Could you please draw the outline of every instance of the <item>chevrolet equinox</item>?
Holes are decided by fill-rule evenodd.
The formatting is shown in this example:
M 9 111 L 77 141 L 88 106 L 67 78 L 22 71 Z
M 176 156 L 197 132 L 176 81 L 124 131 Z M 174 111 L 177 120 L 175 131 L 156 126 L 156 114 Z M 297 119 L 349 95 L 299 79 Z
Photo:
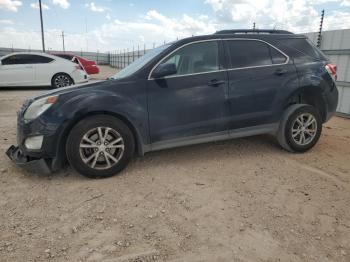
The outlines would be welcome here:
M 291 152 L 305 152 L 316 144 L 321 134 L 322 126 L 335 112 L 338 101 L 338 92 L 335 84 L 337 69 L 305 36 L 279 30 L 224 30 L 211 35 L 189 37 L 151 50 L 108 80 L 81 86 L 75 86 L 52 90 L 48 93 L 26 100 L 18 113 L 17 146 L 11 146 L 7 151 L 7 155 L 17 164 L 30 171 L 49 173 L 58 170 L 68 161 L 75 170 L 86 177 L 95 178 L 109 177 L 123 170 L 134 155 L 142 155 L 147 152 L 168 148 L 213 141 L 263 134 L 274 134 L 282 147 Z

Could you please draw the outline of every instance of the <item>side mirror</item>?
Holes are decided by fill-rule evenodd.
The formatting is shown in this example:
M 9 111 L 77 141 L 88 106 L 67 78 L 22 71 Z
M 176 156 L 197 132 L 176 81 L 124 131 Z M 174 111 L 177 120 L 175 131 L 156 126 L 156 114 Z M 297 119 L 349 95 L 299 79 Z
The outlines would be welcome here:
M 177 73 L 176 65 L 173 63 L 167 63 L 165 64 L 161 64 L 153 71 L 152 76 L 154 78 L 161 78 L 166 76 L 173 75 Z

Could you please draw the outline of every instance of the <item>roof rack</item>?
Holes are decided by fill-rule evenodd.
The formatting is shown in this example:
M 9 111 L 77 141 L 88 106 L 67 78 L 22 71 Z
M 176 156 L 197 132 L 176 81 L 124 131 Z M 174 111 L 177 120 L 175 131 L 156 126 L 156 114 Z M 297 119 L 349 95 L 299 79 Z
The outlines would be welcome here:
M 241 29 L 237 30 L 221 30 L 216 32 L 215 34 L 292 34 L 294 33 L 284 30 L 265 29 Z

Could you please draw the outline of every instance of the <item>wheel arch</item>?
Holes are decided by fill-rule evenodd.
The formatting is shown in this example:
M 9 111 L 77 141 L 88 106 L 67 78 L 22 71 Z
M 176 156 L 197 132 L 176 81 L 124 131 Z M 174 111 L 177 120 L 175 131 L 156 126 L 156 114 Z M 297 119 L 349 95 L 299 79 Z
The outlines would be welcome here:
M 319 113 L 321 117 L 322 121 L 325 121 L 327 116 L 327 105 L 322 95 L 322 93 L 320 89 L 315 87 L 316 86 L 311 86 L 309 87 L 305 87 L 301 89 L 296 90 L 294 93 L 289 96 L 285 103 L 284 110 L 295 104 L 305 104 L 313 106 Z
M 52 166 L 54 170 L 59 170 L 66 161 L 66 142 L 70 132 L 74 126 L 84 119 L 91 116 L 96 115 L 107 115 L 112 116 L 118 119 L 128 126 L 132 133 L 135 140 L 135 151 L 139 155 L 144 155 L 144 148 L 141 137 L 139 133 L 134 125 L 129 119 L 121 114 L 109 111 L 100 110 L 96 111 L 88 112 L 87 113 L 80 115 L 69 122 L 65 127 L 61 133 L 58 140 L 58 144 L 56 153 L 56 157 L 53 161 Z

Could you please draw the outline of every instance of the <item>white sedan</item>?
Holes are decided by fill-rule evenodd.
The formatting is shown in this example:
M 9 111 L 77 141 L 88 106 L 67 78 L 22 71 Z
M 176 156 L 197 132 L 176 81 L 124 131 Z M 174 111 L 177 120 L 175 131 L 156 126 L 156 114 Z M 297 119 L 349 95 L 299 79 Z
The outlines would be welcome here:
M 63 87 L 80 83 L 86 82 L 90 79 L 87 74 L 80 65 L 59 57 L 43 53 L 26 53 L 23 52 L 19 53 L 13 53 L 0 58 L 0 87 L 21 86 L 51 86 L 55 88 Z

